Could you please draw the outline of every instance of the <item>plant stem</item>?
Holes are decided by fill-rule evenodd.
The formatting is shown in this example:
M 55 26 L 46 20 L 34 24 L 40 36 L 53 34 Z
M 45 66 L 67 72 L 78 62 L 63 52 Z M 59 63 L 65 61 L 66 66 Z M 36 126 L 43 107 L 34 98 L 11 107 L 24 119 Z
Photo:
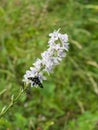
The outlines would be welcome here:
M 8 106 L 8 107 L 3 110 L 3 108 L 0 114 L 0 118 L 4 116 L 6 113 L 17 101 L 25 91 L 26 90 L 28 86 L 26 86 L 22 89 L 21 89 L 19 93 L 16 97 L 17 98 L 13 98 Z

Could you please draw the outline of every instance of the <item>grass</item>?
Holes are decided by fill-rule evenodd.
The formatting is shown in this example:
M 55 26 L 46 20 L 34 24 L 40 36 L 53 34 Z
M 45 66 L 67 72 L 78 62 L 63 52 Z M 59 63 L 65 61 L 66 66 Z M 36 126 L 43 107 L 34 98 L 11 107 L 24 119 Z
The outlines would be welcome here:
M 11 0 L 7 1 L 5 0 L 1 0 L 0 3 L 0 100 L 0 108 L 2 111 L 2 108 L 10 103 L 11 97 L 13 95 L 16 97 L 19 92 L 22 85 L 22 79 L 25 72 L 32 64 L 36 58 L 40 57 L 40 53 L 44 51 L 47 48 L 48 34 L 54 30 L 60 28 L 62 33 L 67 33 L 69 37 L 70 48 L 67 56 L 60 65 L 56 67 L 53 74 L 51 74 L 43 84 L 44 85 L 44 89 L 29 88 L 20 98 L 18 102 L 0 119 L 0 130 L 65 130 L 98 130 L 98 55 L 97 57 L 98 49 L 98 10 L 97 1 L 95 0 L 88 1 L 76 0 L 45 0 Z

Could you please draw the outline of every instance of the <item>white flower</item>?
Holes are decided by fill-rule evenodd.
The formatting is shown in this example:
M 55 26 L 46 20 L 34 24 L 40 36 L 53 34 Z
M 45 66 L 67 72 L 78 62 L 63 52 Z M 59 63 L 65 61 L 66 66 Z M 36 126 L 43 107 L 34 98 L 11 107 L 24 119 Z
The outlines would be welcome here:
M 64 50 L 60 49 L 59 51 L 58 49 L 58 57 L 61 57 L 62 58 L 66 56 L 66 52 L 65 54 Z
M 56 30 L 58 31 L 54 31 L 54 32 L 49 34 L 49 36 L 52 38 L 50 39 L 54 41 L 58 40 L 59 36 L 59 30 L 61 29 Z
M 35 61 L 36 62 L 32 64 L 34 65 L 36 69 L 40 70 L 42 64 L 42 60 L 38 59 Z
M 26 71 L 26 75 L 25 73 L 23 81 L 24 82 L 27 84 L 29 84 L 30 82 L 31 86 L 33 86 L 37 87 L 38 85 L 41 86 L 42 81 L 45 80 L 46 80 L 45 73 L 46 71 L 48 74 L 53 72 L 54 67 L 59 64 L 66 55 L 66 50 L 67 52 L 69 48 L 68 44 L 69 46 L 68 40 L 68 36 L 67 34 L 63 34 L 59 33 L 60 28 L 59 30 L 55 31 L 54 32 L 49 34 L 50 38 L 48 42 L 49 48 L 45 51 L 42 53 L 41 54 L 41 59 L 37 59 L 35 62 L 34 64 L 33 62 L 33 67 L 30 67 L 30 70 Z M 39 81 L 36 81 L 37 80 Z

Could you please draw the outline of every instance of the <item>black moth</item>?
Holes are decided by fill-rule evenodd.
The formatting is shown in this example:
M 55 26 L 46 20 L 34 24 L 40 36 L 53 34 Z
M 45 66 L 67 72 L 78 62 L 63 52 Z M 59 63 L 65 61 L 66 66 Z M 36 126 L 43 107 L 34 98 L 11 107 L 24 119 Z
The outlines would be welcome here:
M 33 77 L 35 78 L 31 77 L 28 77 L 28 79 L 34 82 L 33 85 L 37 85 L 41 88 L 43 88 L 43 86 L 38 77 Z

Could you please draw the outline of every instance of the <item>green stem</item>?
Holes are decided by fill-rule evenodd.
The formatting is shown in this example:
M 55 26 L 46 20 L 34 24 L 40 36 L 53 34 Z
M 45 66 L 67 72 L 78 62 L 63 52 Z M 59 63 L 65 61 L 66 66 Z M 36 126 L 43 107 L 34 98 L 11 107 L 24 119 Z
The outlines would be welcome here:
M 13 98 L 7 108 L 2 111 L 1 110 L 0 117 L 0 118 L 4 116 L 10 108 L 14 105 L 24 92 L 26 90 L 28 86 L 26 86 L 22 89 L 21 90 L 18 95 L 17 95 L 15 99 Z

